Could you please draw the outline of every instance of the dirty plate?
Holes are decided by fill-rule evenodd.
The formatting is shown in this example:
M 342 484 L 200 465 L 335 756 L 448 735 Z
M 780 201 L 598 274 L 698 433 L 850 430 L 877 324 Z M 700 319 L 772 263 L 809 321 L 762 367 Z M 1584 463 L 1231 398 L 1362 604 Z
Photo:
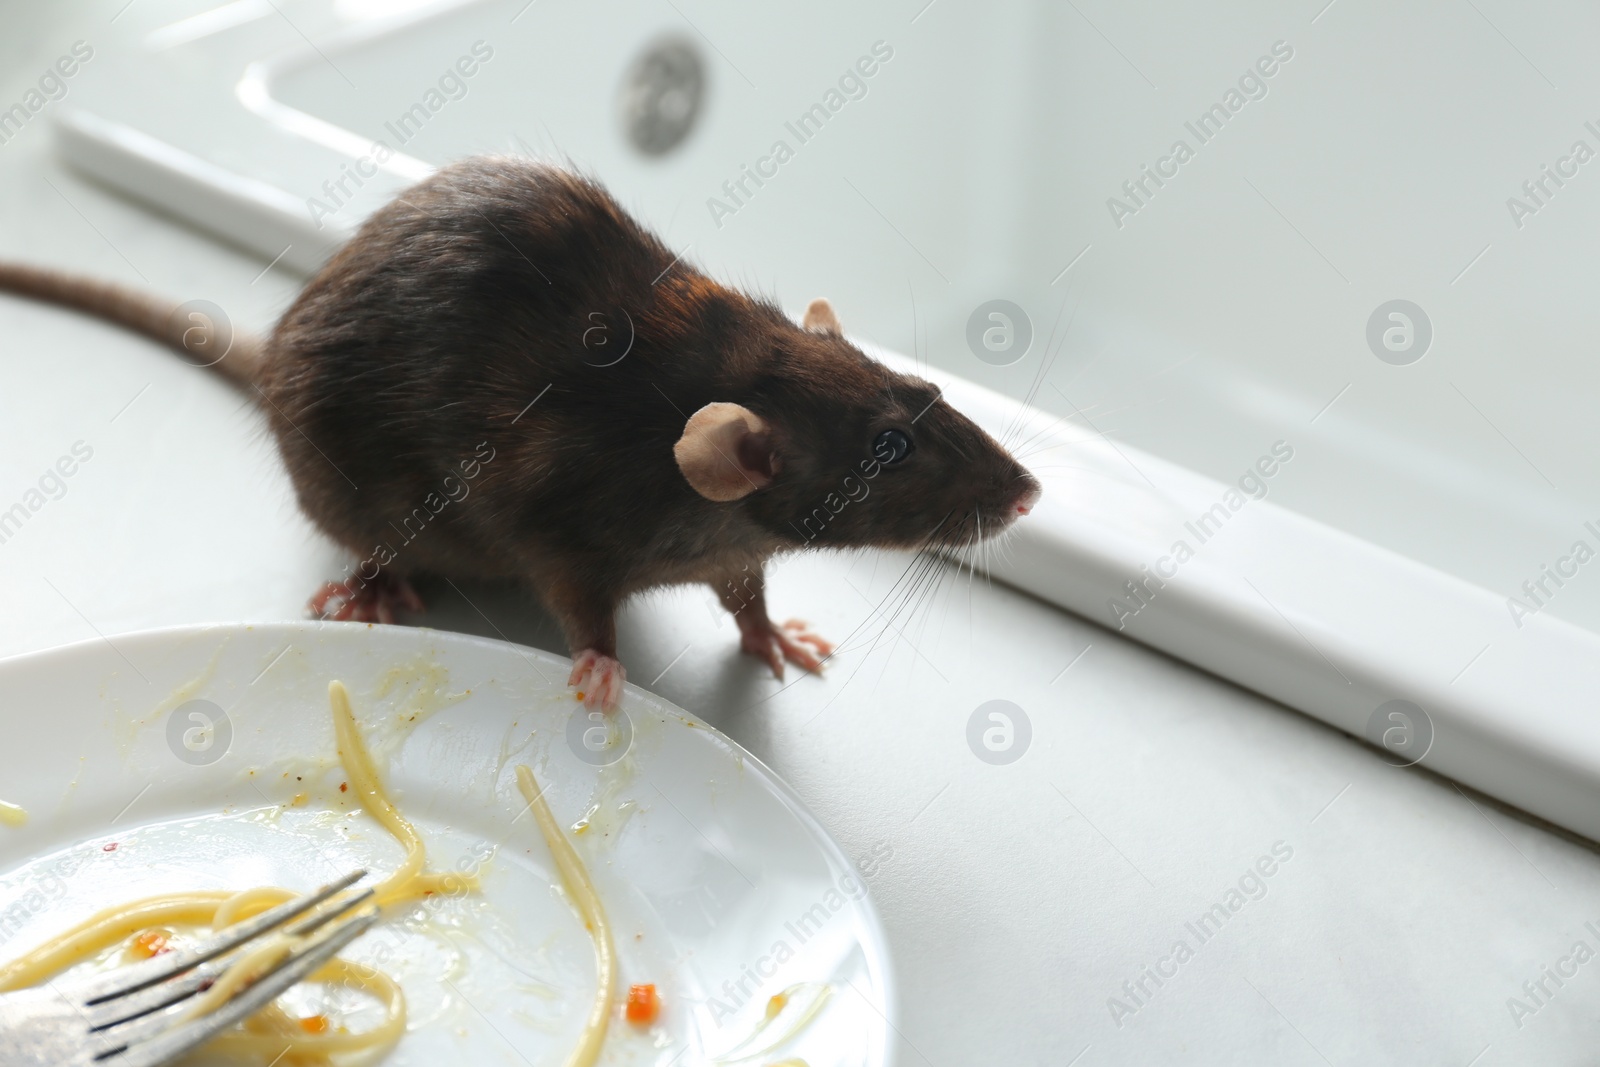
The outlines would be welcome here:
M 0 749 L 0 799 L 26 811 L 22 825 L 0 825 L 0 962 L 104 906 L 160 892 L 276 885 L 304 891 L 358 866 L 387 873 L 402 850 L 341 788 L 326 687 L 333 678 L 345 682 L 371 753 L 399 809 L 425 836 L 429 868 L 478 874 L 480 893 L 437 896 L 393 915 L 344 954 L 381 964 L 406 990 L 411 1025 L 389 1065 L 561 1063 L 574 1044 L 593 996 L 595 972 L 590 938 L 560 889 L 551 857 L 514 785 L 515 765 L 530 764 L 591 872 L 617 938 L 620 987 L 653 982 L 664 1007 L 653 1028 L 614 1020 L 601 1063 L 650 1065 L 803 1061 L 811 1067 L 886 1065 L 893 998 L 883 933 L 859 873 L 782 782 L 738 745 L 669 704 L 630 686 L 615 721 L 592 721 L 565 687 L 566 660 L 509 644 L 420 629 L 330 624 L 191 627 L 128 635 L 0 661 L 5 743 Z M 777 1048 L 768 1045 L 808 1014 L 810 1019 Z M 761 1031 L 774 1004 L 787 1006 Z

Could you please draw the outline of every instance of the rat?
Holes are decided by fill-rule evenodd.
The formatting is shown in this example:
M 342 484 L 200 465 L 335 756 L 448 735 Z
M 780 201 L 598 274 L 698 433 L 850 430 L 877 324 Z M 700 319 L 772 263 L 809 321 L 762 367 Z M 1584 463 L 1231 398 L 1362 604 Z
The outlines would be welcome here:
M 992 536 L 1032 510 L 1041 486 L 996 440 L 945 402 L 936 386 L 873 361 L 847 339 L 829 302 L 815 299 L 798 325 L 776 305 L 712 281 L 629 215 L 596 180 L 527 158 L 483 155 L 445 166 L 374 213 L 311 279 L 264 339 L 234 336 L 202 313 L 111 284 L 29 266 L 0 264 L 0 289 L 66 305 L 134 329 L 225 375 L 257 401 L 271 427 L 304 514 L 361 562 L 317 591 L 309 608 L 323 618 L 385 622 L 423 607 L 407 576 L 424 573 L 526 582 L 560 623 L 574 659 L 569 683 L 589 709 L 614 710 L 626 675 L 617 655 L 615 612 L 632 594 L 672 584 L 707 583 L 736 621 L 742 648 L 782 678 L 785 661 L 818 673 L 833 646 L 798 620 L 772 622 L 766 605 L 764 566 L 776 554 L 815 548 L 952 548 Z

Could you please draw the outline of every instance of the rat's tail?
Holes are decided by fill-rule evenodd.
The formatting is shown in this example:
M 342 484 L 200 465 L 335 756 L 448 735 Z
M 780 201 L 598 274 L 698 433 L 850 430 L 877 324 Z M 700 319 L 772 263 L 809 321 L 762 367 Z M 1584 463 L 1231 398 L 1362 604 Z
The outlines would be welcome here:
M 254 338 L 237 334 L 219 307 L 201 301 L 177 305 L 155 295 L 79 275 L 34 266 L 0 261 L 0 290 L 59 305 L 113 322 L 168 346 L 192 364 L 212 368 L 246 388 L 255 383 L 260 361 L 260 343 Z

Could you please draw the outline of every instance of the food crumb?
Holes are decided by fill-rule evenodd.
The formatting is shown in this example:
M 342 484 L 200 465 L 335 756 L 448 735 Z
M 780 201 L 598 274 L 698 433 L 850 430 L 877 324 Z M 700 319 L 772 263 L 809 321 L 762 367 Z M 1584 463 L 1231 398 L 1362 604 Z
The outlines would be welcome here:
M 102 851 L 107 852 L 114 852 L 118 850 L 119 846 L 118 842 L 112 842 L 102 847 Z
M 342 782 L 339 787 L 340 793 L 347 792 L 348 788 L 348 782 Z

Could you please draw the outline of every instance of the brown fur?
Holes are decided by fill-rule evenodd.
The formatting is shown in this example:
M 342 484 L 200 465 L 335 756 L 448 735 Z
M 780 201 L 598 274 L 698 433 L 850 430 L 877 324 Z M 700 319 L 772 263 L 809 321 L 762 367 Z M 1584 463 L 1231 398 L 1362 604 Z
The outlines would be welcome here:
M 486 156 L 447 167 L 376 213 L 302 291 L 249 367 L 304 511 L 320 528 L 363 560 L 377 558 L 391 572 L 510 578 L 529 583 L 562 620 L 573 646 L 614 654 L 613 611 L 626 596 L 665 583 L 708 582 L 721 593 L 740 574 L 754 573 L 776 552 L 810 546 L 910 546 L 957 542 L 1004 526 L 1035 482 L 997 443 L 943 402 L 929 383 L 893 373 L 839 336 L 798 327 L 775 306 L 719 285 L 679 259 L 590 180 L 527 160 Z M 715 504 L 695 493 L 675 464 L 673 449 L 689 416 L 713 400 L 740 404 L 766 421 L 780 468 L 771 485 L 735 501 Z M 584 341 L 602 315 L 619 347 L 632 320 L 633 346 L 622 362 L 602 368 Z M 128 313 L 114 295 L 88 302 L 73 302 L 170 343 L 154 313 Z M 874 438 L 891 426 L 910 434 L 916 448 L 904 463 L 884 467 L 871 457 Z M 439 509 L 449 479 L 469 483 L 470 494 Z M 847 475 L 868 491 L 838 508 Z M 464 479 L 463 463 L 480 462 L 476 478 Z M 0 283 L 22 289 L 14 272 Z

